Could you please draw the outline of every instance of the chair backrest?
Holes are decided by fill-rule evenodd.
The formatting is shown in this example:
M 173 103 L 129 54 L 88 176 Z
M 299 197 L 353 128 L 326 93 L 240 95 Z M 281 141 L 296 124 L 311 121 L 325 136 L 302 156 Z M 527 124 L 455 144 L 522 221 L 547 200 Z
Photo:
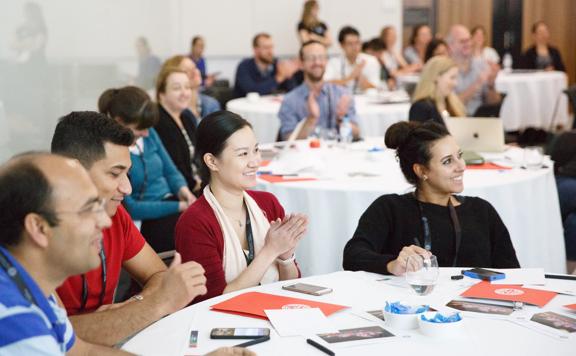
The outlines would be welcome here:
M 500 93 L 501 97 L 501 99 L 498 103 L 492 104 L 484 104 L 479 107 L 476 111 L 473 116 L 476 117 L 490 117 L 495 118 L 500 117 L 500 113 L 501 107 L 506 96 L 506 94 L 504 93 Z
M 575 116 L 575 117 L 572 124 L 572 129 L 576 129 L 576 84 L 571 86 L 563 91 L 568 97 L 569 100 L 572 106 L 573 112 Z

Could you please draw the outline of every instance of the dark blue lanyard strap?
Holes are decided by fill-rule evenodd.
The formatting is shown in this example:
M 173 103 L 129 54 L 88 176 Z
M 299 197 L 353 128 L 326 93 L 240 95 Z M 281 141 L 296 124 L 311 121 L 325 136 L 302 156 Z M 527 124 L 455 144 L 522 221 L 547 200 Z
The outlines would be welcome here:
M 458 256 L 460 248 L 462 236 L 462 231 L 460 222 L 455 208 L 450 199 L 448 203 L 448 208 L 450 216 L 454 231 L 455 239 L 455 253 L 452 265 L 454 268 L 457 264 Z M 422 203 L 418 200 L 417 196 L 415 196 L 418 206 L 420 212 L 420 216 L 424 235 L 424 248 L 430 252 L 432 247 L 431 235 L 431 231 L 428 219 L 424 212 Z
M 106 291 L 107 278 L 107 274 L 106 257 L 103 244 L 100 253 L 101 265 L 102 273 L 101 271 L 102 287 L 100 293 L 98 306 L 101 306 L 103 304 Z M 80 310 L 85 310 L 88 298 L 88 284 L 86 276 L 83 273 L 82 278 L 82 282 L 83 286 L 82 293 L 82 299 L 81 303 Z
M 251 227 L 251 223 L 249 215 L 249 214 L 248 210 L 246 213 L 246 237 L 248 248 L 248 254 L 244 253 L 246 259 L 247 265 L 250 265 L 253 260 L 254 260 L 255 254 L 254 241 Z
M 24 298 L 30 303 L 45 313 L 49 320 L 56 335 L 57 342 L 64 350 L 65 346 L 64 341 L 65 329 L 65 325 L 59 322 L 53 310 L 46 310 L 42 308 L 30 290 L 14 265 L 7 258 L 1 250 L 0 252 L 0 264 L 6 272 L 8 276 L 15 284 Z M 47 300 L 46 303 L 50 303 Z M 50 308 L 49 304 L 47 307 Z

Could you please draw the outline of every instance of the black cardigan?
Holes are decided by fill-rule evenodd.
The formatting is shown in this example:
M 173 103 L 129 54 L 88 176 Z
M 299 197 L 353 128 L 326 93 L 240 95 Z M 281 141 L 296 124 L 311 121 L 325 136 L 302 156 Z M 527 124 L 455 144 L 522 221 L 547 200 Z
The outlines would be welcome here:
M 193 191 L 196 184 L 194 177 L 194 173 L 192 169 L 190 153 L 188 145 L 180 129 L 167 111 L 158 103 L 159 113 L 159 120 L 155 128 L 163 144 L 174 163 L 185 179 L 190 190 Z M 194 146 L 196 143 L 196 123 L 194 115 L 188 110 L 184 110 L 180 116 L 185 130 L 192 141 Z
M 388 275 L 387 264 L 396 258 L 403 247 L 415 244 L 415 238 L 423 245 L 423 230 L 420 213 L 417 202 L 413 193 L 403 195 L 391 194 L 382 196 L 372 203 L 361 217 L 354 235 L 344 248 L 343 265 L 345 270 L 360 270 Z M 458 266 L 496 268 L 518 268 L 519 264 L 508 231 L 494 208 L 485 200 L 475 197 L 459 197 L 460 205 L 455 207 L 462 230 L 462 240 L 457 262 Z M 428 203 L 422 203 L 424 212 L 429 222 L 432 242 L 431 251 L 437 257 L 439 266 L 451 268 L 455 253 L 454 232 L 449 212 L 447 207 Z
M 521 61 L 521 68 L 526 69 L 538 69 L 536 66 L 537 60 L 537 56 L 536 47 L 532 46 L 523 53 Z M 548 46 L 549 53 L 552 60 L 552 64 L 555 70 L 562 71 L 566 71 L 565 67 L 562 60 L 559 50 L 552 46 Z
M 437 109 L 435 103 L 430 99 L 421 99 L 411 104 L 409 115 L 409 121 L 425 122 L 431 120 L 444 126 L 445 124 L 443 119 L 440 113 Z

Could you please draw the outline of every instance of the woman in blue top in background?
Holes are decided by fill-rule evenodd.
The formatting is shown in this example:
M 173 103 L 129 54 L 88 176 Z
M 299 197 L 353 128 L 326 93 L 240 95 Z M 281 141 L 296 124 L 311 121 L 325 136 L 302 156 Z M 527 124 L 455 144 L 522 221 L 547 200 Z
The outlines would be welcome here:
M 190 191 L 183 176 L 176 167 L 164 147 L 156 131 L 152 127 L 158 122 L 158 111 L 156 106 L 144 91 L 136 87 L 126 87 L 118 89 L 108 89 L 101 95 L 98 103 L 99 111 L 107 115 L 133 131 L 137 141 L 130 149 L 132 165 L 129 174 L 133 193 L 125 198 L 124 204 L 134 220 L 142 220 L 141 233 L 156 252 L 170 251 L 174 249 L 174 227 L 181 212 L 196 200 Z

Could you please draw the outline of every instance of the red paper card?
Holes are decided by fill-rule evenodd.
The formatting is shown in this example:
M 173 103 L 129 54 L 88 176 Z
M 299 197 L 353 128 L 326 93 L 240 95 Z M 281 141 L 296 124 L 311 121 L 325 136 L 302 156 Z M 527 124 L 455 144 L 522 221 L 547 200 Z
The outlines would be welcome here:
M 576 311 L 576 304 L 570 304 L 568 305 L 564 305 L 564 307 L 569 309 L 574 310 Z
M 316 180 L 318 179 L 310 177 L 304 178 L 306 177 L 295 177 L 276 175 L 261 174 L 258 177 L 270 183 L 292 182 L 303 181 L 311 181 Z
M 489 162 L 478 165 L 467 165 L 466 169 L 489 170 L 508 170 L 512 168 L 510 167 L 502 166 Z
M 473 286 L 460 295 L 464 297 L 501 300 L 522 302 L 543 307 L 553 298 L 558 294 L 555 292 L 525 288 L 515 285 L 493 285 L 486 281 L 483 281 Z
M 316 308 L 320 308 L 325 315 L 328 316 L 347 307 L 345 306 L 289 297 L 257 292 L 248 292 L 229 299 L 225 301 L 212 306 L 211 309 L 218 311 L 242 315 L 243 316 L 267 319 L 264 310 L 285 309 Z

